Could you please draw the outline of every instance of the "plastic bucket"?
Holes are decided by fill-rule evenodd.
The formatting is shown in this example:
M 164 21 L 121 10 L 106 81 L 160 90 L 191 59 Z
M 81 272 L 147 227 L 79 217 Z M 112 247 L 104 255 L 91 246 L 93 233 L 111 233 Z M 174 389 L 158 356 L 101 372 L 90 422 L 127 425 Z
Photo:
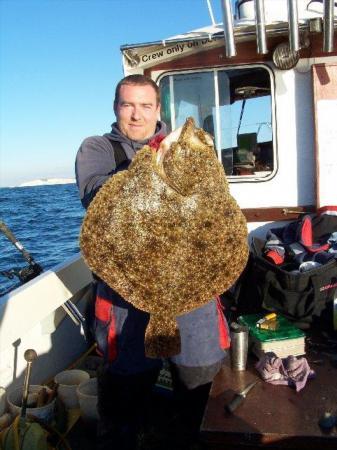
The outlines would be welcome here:
M 83 382 L 78 386 L 77 391 L 81 413 L 82 419 L 86 422 L 93 422 L 97 421 L 98 417 L 97 406 L 97 378 L 92 378 Z
M 27 407 L 26 412 L 26 416 L 30 415 L 40 419 L 45 422 L 51 422 L 54 417 L 55 398 L 47 404 L 43 406 L 39 407 Z M 19 387 L 12 391 L 7 394 L 7 399 L 9 410 L 15 416 L 21 413 L 21 407 L 23 391 L 23 387 Z M 51 389 L 46 386 L 38 385 L 29 385 L 29 395 L 39 392 L 43 388 L 47 389 L 47 393 L 51 393 Z
M 85 371 L 76 369 L 66 370 L 57 374 L 54 378 L 55 383 L 58 385 L 57 389 L 58 397 L 64 404 L 67 409 L 79 408 L 79 403 L 77 394 L 76 390 L 79 385 L 90 378 L 89 374 Z

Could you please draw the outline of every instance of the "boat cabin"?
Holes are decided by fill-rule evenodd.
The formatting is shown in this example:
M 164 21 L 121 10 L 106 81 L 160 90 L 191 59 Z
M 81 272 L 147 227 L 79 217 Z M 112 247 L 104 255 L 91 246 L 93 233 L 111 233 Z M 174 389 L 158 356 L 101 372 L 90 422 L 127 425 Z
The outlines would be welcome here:
M 233 12 L 230 1 L 223 1 L 223 24 L 215 24 L 160 41 L 121 46 L 125 74 L 143 73 L 153 78 L 159 85 L 162 99 L 161 118 L 170 130 L 182 125 L 188 116 L 193 116 L 198 126 L 203 128 L 213 136 L 218 157 L 225 170 L 232 194 L 246 215 L 250 230 L 258 230 L 262 223 L 292 219 L 300 212 L 312 211 L 323 206 L 336 204 L 336 198 L 328 187 L 332 181 L 332 172 L 336 165 L 336 157 L 332 149 L 335 145 L 337 136 L 333 117 L 337 107 L 337 39 L 333 32 L 336 26 L 337 8 L 334 2 L 301 0 L 294 2 L 283 0 L 268 0 L 262 1 L 242 0 L 237 2 Z

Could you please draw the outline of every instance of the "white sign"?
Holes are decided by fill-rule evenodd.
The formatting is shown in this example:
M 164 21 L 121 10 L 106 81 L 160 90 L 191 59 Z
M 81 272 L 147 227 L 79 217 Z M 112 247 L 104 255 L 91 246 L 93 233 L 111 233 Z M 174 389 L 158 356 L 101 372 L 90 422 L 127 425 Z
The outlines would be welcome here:
M 207 38 L 201 40 L 183 42 L 155 48 L 150 47 L 151 51 L 150 52 L 148 46 L 145 52 L 137 49 L 124 50 L 124 58 L 128 66 L 142 68 L 155 65 L 175 57 L 195 53 L 210 47 L 215 47 L 220 45 L 224 45 L 224 41 L 220 40 L 215 41 L 211 41 Z M 132 60 L 137 63 L 132 65 Z M 127 56 L 129 53 L 130 57 Z

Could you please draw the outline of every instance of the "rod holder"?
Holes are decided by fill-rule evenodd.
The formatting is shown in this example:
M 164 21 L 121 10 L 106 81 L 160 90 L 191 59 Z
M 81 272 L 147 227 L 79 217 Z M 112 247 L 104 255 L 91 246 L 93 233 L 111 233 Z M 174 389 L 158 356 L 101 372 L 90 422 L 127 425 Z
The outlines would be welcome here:
M 288 0 L 288 12 L 289 34 L 289 40 L 290 50 L 293 51 L 299 51 L 300 49 L 299 29 L 298 24 L 298 7 L 297 0 Z
M 334 51 L 334 0 L 324 0 L 324 4 L 323 27 L 323 52 L 330 53 Z
M 257 50 L 258 54 L 266 54 L 268 53 L 266 37 L 265 19 L 265 15 L 264 0 L 254 0 L 255 12 L 256 35 L 257 39 Z
M 221 3 L 222 7 L 223 19 L 223 25 L 225 42 L 226 52 L 226 57 L 229 58 L 236 56 L 236 50 L 234 37 L 233 18 L 231 2 L 230 0 L 222 0 Z

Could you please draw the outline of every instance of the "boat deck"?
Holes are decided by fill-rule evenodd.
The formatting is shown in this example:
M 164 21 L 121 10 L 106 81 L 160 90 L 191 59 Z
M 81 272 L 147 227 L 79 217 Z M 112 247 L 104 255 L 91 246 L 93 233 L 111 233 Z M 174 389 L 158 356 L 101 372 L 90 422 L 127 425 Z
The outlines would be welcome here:
M 225 448 L 238 449 L 247 448 L 290 449 L 303 450 L 323 448 L 327 450 L 337 449 L 337 431 L 336 427 L 326 430 L 320 428 L 319 422 L 324 413 L 328 412 L 335 415 L 337 402 L 336 367 L 336 354 L 331 354 L 329 358 L 323 352 L 315 353 L 308 353 L 307 358 L 311 367 L 315 372 L 315 377 L 307 381 L 305 387 L 299 392 L 288 386 L 273 385 L 260 380 L 248 395 L 242 405 L 232 414 L 226 412 L 225 407 L 233 397 L 234 393 L 239 391 L 251 382 L 260 379 L 254 365 L 255 359 L 251 359 L 247 370 L 242 372 L 234 372 L 229 365 L 224 365 L 214 380 L 208 401 L 201 429 L 202 436 L 207 449 L 221 449 Z

